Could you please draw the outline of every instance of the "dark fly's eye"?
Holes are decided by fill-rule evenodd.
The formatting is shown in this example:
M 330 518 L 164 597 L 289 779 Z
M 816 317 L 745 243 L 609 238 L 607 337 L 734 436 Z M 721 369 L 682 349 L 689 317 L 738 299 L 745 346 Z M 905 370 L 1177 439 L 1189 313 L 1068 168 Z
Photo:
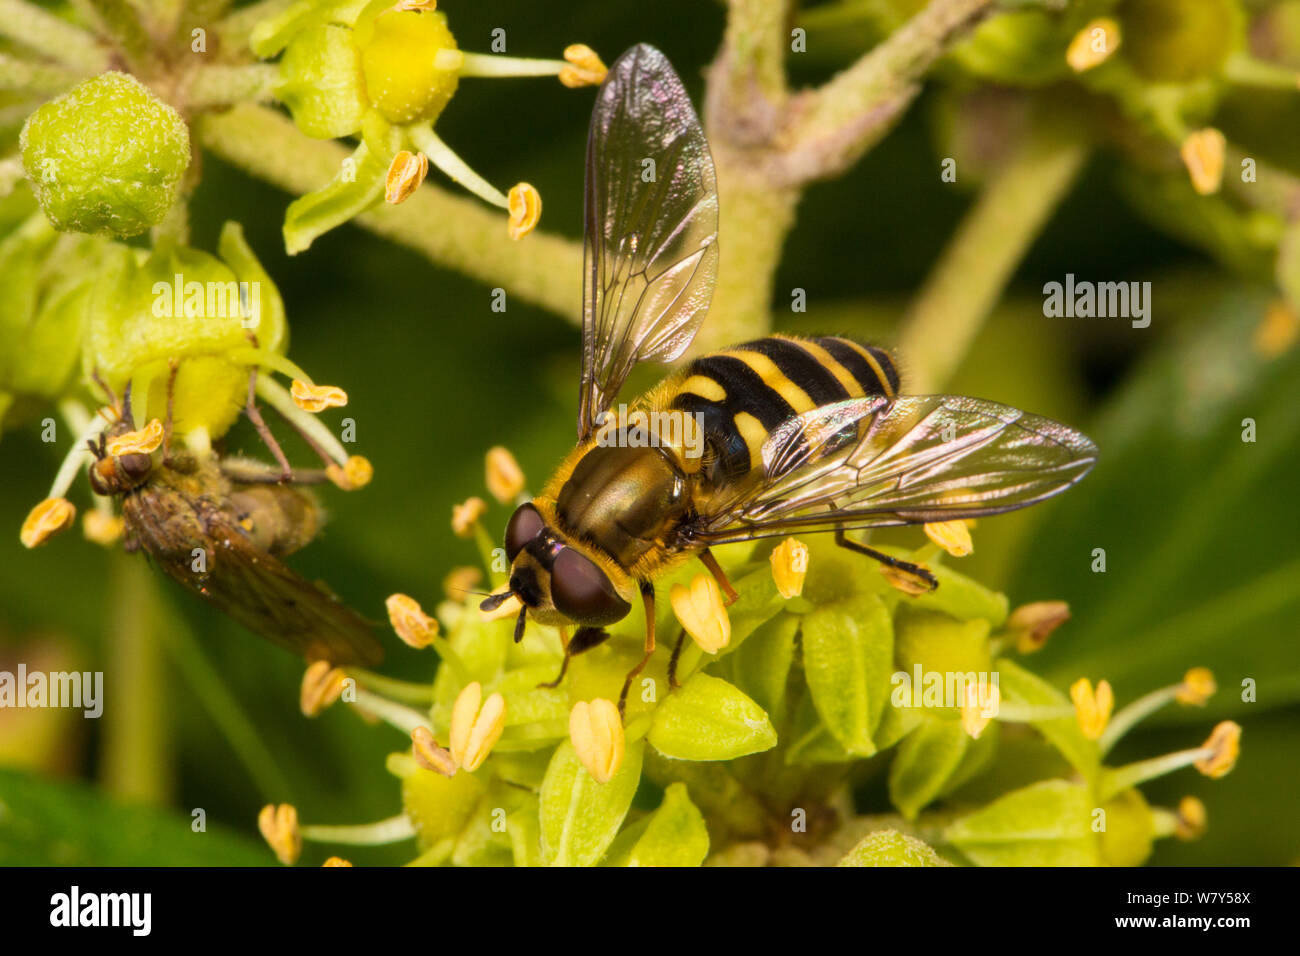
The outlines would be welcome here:
M 630 605 L 616 593 L 607 575 L 590 560 L 571 548 L 563 548 L 555 557 L 550 584 L 552 600 L 557 610 L 571 620 L 587 626 L 609 625 L 621 619 L 630 611 Z
M 124 475 L 133 482 L 138 482 L 147 477 L 152 468 L 152 459 L 150 455 L 141 453 L 131 453 L 118 457 L 118 464 Z
M 512 562 L 526 544 L 540 533 L 544 525 L 543 519 L 532 504 L 524 504 L 519 507 L 512 516 L 507 526 L 505 537 L 505 548 L 508 559 Z

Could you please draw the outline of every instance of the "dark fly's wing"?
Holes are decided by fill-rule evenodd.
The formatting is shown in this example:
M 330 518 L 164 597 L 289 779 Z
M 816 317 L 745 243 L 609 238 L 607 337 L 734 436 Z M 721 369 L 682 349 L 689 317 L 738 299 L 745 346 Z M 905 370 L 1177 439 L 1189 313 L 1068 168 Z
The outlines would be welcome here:
M 716 274 L 718 207 L 714 166 L 700 122 L 675 71 L 660 50 L 640 44 L 623 54 L 612 66 L 598 94 L 591 122 L 586 159 L 583 344 L 578 423 L 579 441 L 588 437 L 635 365 L 647 358 L 668 362 L 680 356 L 692 340 L 710 306 Z
M 382 660 L 383 652 L 370 624 L 332 595 L 295 573 L 276 557 L 253 546 L 243 529 L 220 505 L 207 497 L 192 497 L 162 481 L 153 481 L 123 498 L 123 511 L 132 537 L 175 580 L 253 632 L 311 660 L 326 660 L 336 664 L 374 666 Z M 195 571 L 195 548 L 202 548 L 205 570 Z
M 691 542 L 710 544 L 792 533 L 935 522 L 989 515 L 1021 508 L 1055 495 L 1081 479 L 1095 463 L 1098 449 L 1085 435 L 1054 421 L 990 401 L 958 396 L 934 395 L 854 399 L 831 404 L 792 418 L 772 431 L 762 449 L 763 464 L 756 477 L 729 493 L 715 494 L 698 522 L 685 533 Z

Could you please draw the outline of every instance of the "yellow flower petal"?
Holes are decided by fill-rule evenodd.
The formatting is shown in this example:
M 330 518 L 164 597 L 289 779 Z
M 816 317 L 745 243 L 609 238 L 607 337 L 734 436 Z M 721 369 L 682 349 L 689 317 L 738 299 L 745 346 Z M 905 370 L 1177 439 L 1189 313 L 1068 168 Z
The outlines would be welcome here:
M 508 235 L 513 240 L 520 240 L 533 231 L 539 221 L 542 209 L 542 203 L 539 192 L 531 184 L 521 182 L 512 187 L 508 194 L 508 212 L 509 216 Z
M 770 560 L 773 577 L 778 591 L 783 598 L 788 599 L 801 595 L 808 566 L 809 552 L 808 547 L 796 538 L 791 537 L 786 539 L 771 553 Z
M 439 632 L 438 621 L 426 614 L 416 600 L 404 594 L 396 593 L 386 598 L 386 607 L 390 623 L 396 633 L 405 643 L 414 648 L 421 649 L 430 646 Z
M 615 704 L 608 699 L 598 698 L 590 702 L 578 701 L 572 708 L 569 721 L 570 737 L 578 757 L 593 779 L 602 784 L 606 783 L 617 773 L 624 759 L 625 737 L 623 725 Z
M 76 510 L 74 505 L 65 498 L 50 498 L 44 500 L 31 510 L 24 521 L 20 531 L 20 540 L 27 549 L 34 548 L 44 543 L 51 537 L 67 529 L 75 520 Z
M 703 650 L 714 655 L 729 643 L 731 632 L 730 620 L 718 584 L 711 575 L 701 573 L 694 578 L 689 587 L 679 584 L 673 586 L 670 593 L 670 600 L 675 614 L 683 627 Z
M 291 384 L 290 394 L 296 405 L 306 411 L 316 413 L 328 408 L 346 406 L 348 399 L 347 395 L 340 387 L 325 385 L 310 385 L 295 378 Z

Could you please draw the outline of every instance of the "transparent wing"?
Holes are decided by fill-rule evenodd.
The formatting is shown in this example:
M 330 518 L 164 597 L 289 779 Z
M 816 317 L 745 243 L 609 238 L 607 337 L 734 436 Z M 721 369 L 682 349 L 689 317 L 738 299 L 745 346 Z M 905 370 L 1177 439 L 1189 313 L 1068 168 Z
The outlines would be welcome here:
M 788 533 L 934 522 L 994 514 L 1024 507 L 1059 493 L 1085 476 L 1097 459 L 1097 448 L 1086 436 L 1060 423 L 1004 405 L 967 397 L 937 395 L 855 399 L 827 405 L 792 418 L 773 430 L 762 448 L 762 467 L 749 482 L 712 500 L 697 524 L 686 532 L 689 540 L 709 544 Z
M 578 424 L 579 441 L 589 435 L 635 365 L 646 358 L 672 362 L 687 348 L 704 318 L 712 296 L 717 265 L 718 206 L 714 166 L 701 125 L 680 80 L 665 56 L 653 47 L 639 44 L 622 55 L 610 69 L 593 110 L 586 164 L 583 345 Z

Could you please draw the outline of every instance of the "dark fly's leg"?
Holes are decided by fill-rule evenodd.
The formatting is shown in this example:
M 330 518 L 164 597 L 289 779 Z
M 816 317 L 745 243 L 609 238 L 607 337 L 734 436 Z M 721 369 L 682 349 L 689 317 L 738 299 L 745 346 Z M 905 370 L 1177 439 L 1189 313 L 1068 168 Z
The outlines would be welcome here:
M 281 469 L 280 481 L 285 483 L 293 479 L 293 473 L 292 468 L 279 444 L 271 433 L 256 405 L 255 396 L 255 389 L 258 371 L 255 366 L 250 372 L 247 403 L 245 407 L 245 413 L 253 424 L 263 441 L 271 451 Z
M 563 660 L 559 674 L 553 681 L 536 685 L 541 688 L 553 688 L 558 686 L 566 675 L 570 660 L 574 656 L 582 653 L 603 643 L 610 638 L 610 633 L 603 628 L 593 627 L 583 627 L 578 629 L 572 639 L 565 641 Z M 565 631 L 561 629 L 562 639 Z
M 625 717 L 626 701 L 633 681 L 649 661 L 655 650 L 655 597 L 653 585 L 648 581 L 640 581 L 639 586 L 645 610 L 646 622 L 645 652 L 641 661 L 628 673 L 619 698 L 618 709 L 621 717 Z
M 171 464 L 170 444 L 174 421 L 174 394 L 175 384 L 179 368 L 179 361 L 173 358 L 169 362 L 169 371 L 166 388 L 166 410 L 163 439 L 163 464 Z
M 835 540 L 836 544 L 854 552 L 868 556 L 886 565 L 906 572 L 919 578 L 929 585 L 929 590 L 934 590 L 938 585 L 938 581 L 930 571 L 916 564 L 895 558 L 857 542 L 850 540 L 843 529 L 836 529 L 835 534 Z
M 714 577 L 726 597 L 725 605 L 729 606 L 735 602 L 738 596 L 731 584 L 726 574 L 708 548 L 698 554 L 702 562 Z
M 675 690 L 682 686 L 677 682 L 676 673 L 680 655 L 683 649 L 686 636 L 685 630 L 683 629 L 674 647 L 668 667 L 668 680 L 671 689 Z

